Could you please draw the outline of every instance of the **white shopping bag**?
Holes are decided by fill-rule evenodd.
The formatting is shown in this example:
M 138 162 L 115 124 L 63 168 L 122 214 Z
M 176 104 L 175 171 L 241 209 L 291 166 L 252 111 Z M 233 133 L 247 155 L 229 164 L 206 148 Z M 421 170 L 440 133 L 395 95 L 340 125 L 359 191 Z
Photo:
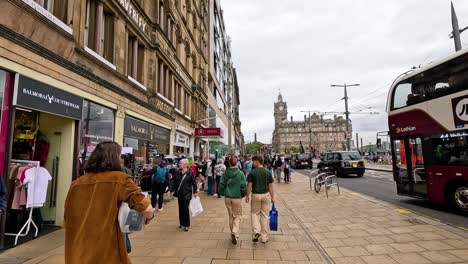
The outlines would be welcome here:
M 129 233 L 129 225 L 126 224 L 126 221 L 130 211 L 129 205 L 127 203 L 123 202 L 120 207 L 119 212 L 118 218 L 120 226 L 121 231 L 124 233 Z
M 192 217 L 196 217 L 198 215 L 203 212 L 203 209 L 200 198 L 198 197 L 191 199 L 189 206 L 190 212 L 191 210 Z

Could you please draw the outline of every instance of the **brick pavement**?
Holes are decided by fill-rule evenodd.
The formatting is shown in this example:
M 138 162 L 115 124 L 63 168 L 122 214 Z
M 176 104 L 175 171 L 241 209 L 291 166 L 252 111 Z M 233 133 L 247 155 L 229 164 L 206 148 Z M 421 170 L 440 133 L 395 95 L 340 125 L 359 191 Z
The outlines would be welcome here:
M 230 243 L 226 210 L 222 199 L 201 196 L 206 211 L 201 215 L 193 219 L 193 227 L 189 233 L 180 232 L 177 227 L 177 205 L 174 201 L 167 204 L 164 211 L 141 233 L 131 234 L 133 249 L 131 256 L 133 263 L 146 263 L 157 264 L 161 263 L 208 264 L 258 264 L 275 263 L 279 264 L 342 263 L 382 264 L 441 263 L 468 263 L 468 239 L 462 236 L 464 232 L 457 234 L 446 230 L 448 226 L 435 222 L 424 222 L 394 207 L 367 199 L 356 193 L 344 191 L 339 195 L 332 189 L 328 200 L 323 192 L 318 194 L 308 191 L 308 178 L 295 174 L 291 185 L 275 185 L 278 195 L 277 204 L 280 216 L 280 233 L 272 235 L 270 242 L 266 244 L 255 244 L 251 243 L 249 206 L 245 204 L 239 245 L 235 246 Z M 30 264 L 63 263 L 63 231 L 59 231 L 0 254 L 0 263 L 25 263 Z

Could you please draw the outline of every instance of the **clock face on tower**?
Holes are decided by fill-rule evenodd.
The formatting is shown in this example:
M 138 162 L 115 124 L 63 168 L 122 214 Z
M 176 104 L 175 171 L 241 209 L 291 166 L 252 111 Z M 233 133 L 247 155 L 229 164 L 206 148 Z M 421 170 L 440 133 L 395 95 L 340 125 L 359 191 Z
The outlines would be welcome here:
M 280 111 L 283 111 L 284 109 L 283 105 L 282 107 L 281 105 L 279 108 Z

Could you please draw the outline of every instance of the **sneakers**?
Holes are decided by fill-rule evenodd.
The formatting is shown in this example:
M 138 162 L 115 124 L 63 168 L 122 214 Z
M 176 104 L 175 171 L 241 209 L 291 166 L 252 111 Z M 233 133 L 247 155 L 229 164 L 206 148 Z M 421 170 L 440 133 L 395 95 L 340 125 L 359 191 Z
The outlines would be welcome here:
M 260 234 L 258 233 L 256 233 L 253 237 L 252 241 L 255 243 L 259 242 Z
M 189 231 L 189 227 L 185 227 L 183 230 L 185 231 L 183 232 L 188 232 Z
M 232 234 L 231 233 L 231 238 L 232 244 L 237 245 L 238 241 L 238 239 L 236 235 Z
M 163 208 L 160 208 L 159 211 L 160 212 L 164 210 Z

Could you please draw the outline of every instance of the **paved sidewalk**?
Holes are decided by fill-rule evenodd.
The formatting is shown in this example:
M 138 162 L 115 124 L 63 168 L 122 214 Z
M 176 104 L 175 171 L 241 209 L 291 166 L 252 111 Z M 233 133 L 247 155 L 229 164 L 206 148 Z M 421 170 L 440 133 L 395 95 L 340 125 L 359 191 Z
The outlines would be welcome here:
M 365 166 L 366 166 L 366 169 L 371 170 L 384 171 L 388 172 L 392 172 L 392 165 L 383 164 L 373 163 L 368 162 Z
M 277 205 L 279 211 L 280 233 L 272 235 L 270 243 L 264 244 L 255 244 L 251 243 L 249 206 L 245 204 L 240 241 L 236 247 L 230 243 L 227 217 L 223 199 L 201 196 L 206 211 L 201 215 L 193 219 L 193 227 L 189 233 L 180 232 L 177 227 L 177 205 L 175 201 L 168 203 L 163 211 L 153 223 L 146 227 L 144 232 L 131 234 L 133 250 L 131 257 L 133 263 L 222 264 L 260 264 L 273 263 L 277 264 L 354 263 L 396 264 L 451 263 L 468 263 L 468 238 L 468 234 L 459 230 L 453 230 L 460 234 L 449 231 L 450 227 L 440 223 L 415 217 L 408 212 L 345 190 L 339 196 L 335 189 L 330 190 L 330 198 L 326 199 L 324 192 L 319 194 L 309 191 L 308 178 L 294 173 L 292 185 L 275 185 L 278 194 Z M 30 264 L 63 263 L 63 231 L 59 231 L 0 254 L 0 263 L 25 263 Z

